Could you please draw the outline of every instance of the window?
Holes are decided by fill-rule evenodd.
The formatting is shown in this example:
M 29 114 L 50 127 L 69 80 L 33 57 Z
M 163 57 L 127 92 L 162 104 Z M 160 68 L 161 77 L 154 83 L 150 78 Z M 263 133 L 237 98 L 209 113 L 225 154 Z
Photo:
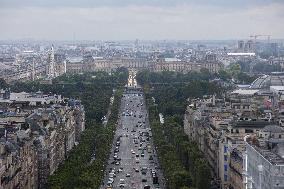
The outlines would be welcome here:
M 227 172 L 228 168 L 226 163 L 224 166 L 224 171 Z
M 227 161 L 227 155 L 224 155 L 224 161 Z
M 227 146 L 224 146 L 224 153 L 227 153 Z
M 245 129 L 245 133 L 253 133 L 253 130 L 251 129 Z
M 226 182 L 228 179 L 226 173 L 224 176 L 224 181 Z

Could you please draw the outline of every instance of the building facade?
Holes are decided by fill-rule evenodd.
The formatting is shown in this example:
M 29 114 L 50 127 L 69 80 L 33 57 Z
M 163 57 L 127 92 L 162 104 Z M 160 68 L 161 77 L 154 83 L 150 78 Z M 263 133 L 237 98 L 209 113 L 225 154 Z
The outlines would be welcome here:
M 29 189 L 46 188 L 47 178 L 57 170 L 59 166 L 68 156 L 70 152 L 74 147 L 76 143 L 80 142 L 80 136 L 85 128 L 85 114 L 84 109 L 79 100 L 65 99 L 58 95 L 45 95 L 40 92 L 32 94 L 28 93 L 16 93 L 4 95 L 0 102 L 1 107 L 0 126 L 0 189 L 13 189 L 18 188 Z

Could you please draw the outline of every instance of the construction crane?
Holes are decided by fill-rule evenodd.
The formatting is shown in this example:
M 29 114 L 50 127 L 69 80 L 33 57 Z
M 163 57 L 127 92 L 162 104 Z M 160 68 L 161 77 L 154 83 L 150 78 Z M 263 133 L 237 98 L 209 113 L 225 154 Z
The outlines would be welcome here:
M 255 44 L 258 37 L 263 37 L 261 36 L 267 37 L 267 42 L 270 43 L 270 39 L 271 35 L 251 35 L 250 38 L 254 38 L 254 42 Z

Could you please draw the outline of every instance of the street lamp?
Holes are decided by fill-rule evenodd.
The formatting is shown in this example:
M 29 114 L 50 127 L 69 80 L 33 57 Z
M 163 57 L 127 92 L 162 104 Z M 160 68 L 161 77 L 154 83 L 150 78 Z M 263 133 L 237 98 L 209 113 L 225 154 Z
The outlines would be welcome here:
M 263 169 L 263 165 L 259 164 L 261 165 L 258 165 L 259 177 L 259 189 L 262 189 L 262 181 Z
M 244 162 L 243 160 L 244 167 L 243 165 L 244 169 L 244 173 L 243 171 L 244 179 L 245 189 L 248 189 L 248 183 L 249 185 L 248 180 L 248 176 L 249 178 L 248 171 L 248 161 L 247 148 L 244 152 L 243 156 L 244 158 Z M 248 137 L 250 137 L 250 135 L 246 135 L 244 138 L 245 146 L 247 142 L 246 142 Z

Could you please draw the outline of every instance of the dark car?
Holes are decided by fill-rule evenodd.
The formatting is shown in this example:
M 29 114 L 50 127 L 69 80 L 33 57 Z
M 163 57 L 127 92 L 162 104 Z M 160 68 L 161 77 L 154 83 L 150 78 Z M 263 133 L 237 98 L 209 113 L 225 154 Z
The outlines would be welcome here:
M 146 185 L 145 184 L 144 189 L 150 189 L 150 186 Z

